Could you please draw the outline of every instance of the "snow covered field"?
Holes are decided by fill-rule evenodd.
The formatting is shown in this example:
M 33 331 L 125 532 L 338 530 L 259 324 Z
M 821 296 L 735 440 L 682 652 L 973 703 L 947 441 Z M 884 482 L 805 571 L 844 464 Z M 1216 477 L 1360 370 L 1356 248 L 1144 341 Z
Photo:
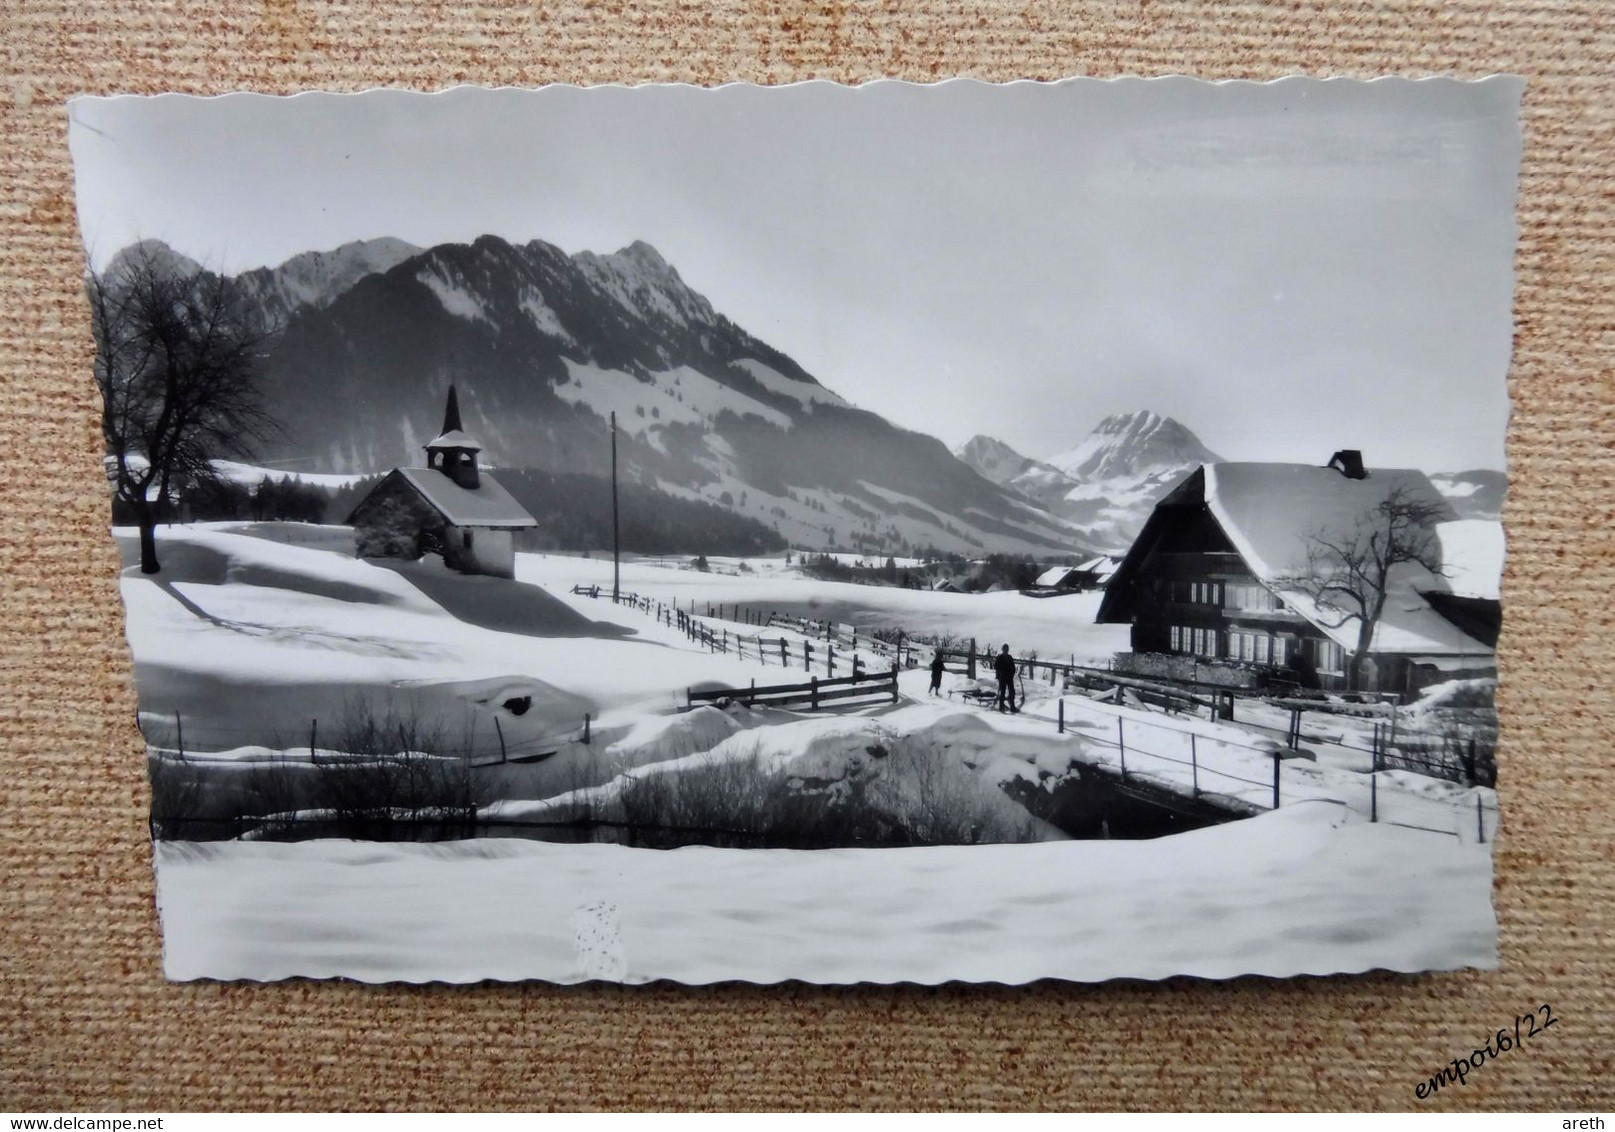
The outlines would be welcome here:
M 164 841 L 155 847 L 168 972 L 173 978 L 347 975 L 375 980 L 480 978 L 888 981 L 1075 979 L 1448 967 L 1495 963 L 1489 844 L 1497 831 L 1494 796 L 1399 771 L 1380 774 L 1379 823 L 1370 825 L 1368 778 L 1350 767 L 1291 759 L 1280 766 L 1284 806 L 1276 813 L 1152 841 L 1074 841 L 1039 818 L 1029 822 L 1002 787 L 1049 790 L 1078 770 L 1119 773 L 1118 725 L 1135 788 L 1223 795 L 1239 813 L 1267 808 L 1273 761 L 1252 730 L 1065 696 L 1067 733 L 1057 732 L 1055 690 L 1032 681 L 1026 714 L 1008 717 L 926 694 L 923 668 L 899 674 L 901 701 L 828 717 L 739 709 L 675 714 L 690 686 L 802 679 L 801 670 L 717 655 L 639 610 L 569 593 L 573 583 L 610 585 L 609 561 L 522 554 L 516 582 L 451 574 L 433 561 L 389 567 L 354 559 L 345 529 L 291 524 L 205 524 L 161 529 L 162 575 L 123 577 L 144 725 L 160 747 L 183 725 L 187 767 L 230 769 L 284 756 L 313 761 L 307 721 L 320 720 L 318 755 L 342 750 L 333 725 L 356 694 L 375 694 L 463 725 L 467 755 L 555 746 L 545 762 L 498 768 L 502 792 L 482 815 L 506 824 L 609 814 L 649 778 L 692 780 L 701 768 L 744 763 L 832 798 L 852 792 L 901 826 L 945 797 L 965 800 L 991 829 L 1019 819 L 1029 844 L 867 849 L 644 849 L 497 838 L 435 843 Z M 1016 594 L 956 595 L 805 580 L 771 559 L 691 571 L 663 561 L 626 564 L 623 587 L 666 601 L 726 604 L 946 632 L 1092 660 L 1116 650 L 1116 627 L 1092 625 L 1092 595 L 1041 601 Z M 930 778 L 913 773 L 921 750 L 942 760 Z M 594 729 L 591 746 L 577 741 L 585 715 Z
M 1208 977 L 1496 966 L 1496 927 L 1489 900 L 1491 857 L 1485 848 L 1443 837 L 1363 823 L 1326 803 L 1310 803 L 1255 819 L 1151 841 L 859 850 L 650 850 L 498 840 L 413 845 L 353 843 L 158 843 L 156 850 L 167 976 L 174 979 L 319 977 L 464 982 L 486 979 L 609 980 L 891 982 L 1095 980 L 1192 974 Z
M 723 603 L 857 625 L 861 628 L 900 627 L 911 633 L 976 638 L 982 647 L 1007 643 L 1017 655 L 1033 651 L 1046 659 L 1103 664 L 1118 652 L 1129 648 L 1129 626 L 1093 624 L 1102 595 L 1098 591 L 1038 599 L 1015 592 L 960 594 L 807 579 L 783 567 L 778 559 L 747 559 L 751 573 L 727 574 L 734 560 L 712 560 L 712 573 L 680 568 L 667 560 L 624 563 L 620 576 L 623 589 L 687 607 L 692 599 L 700 610 Z M 612 585 L 612 565 L 609 559 L 545 555 L 519 555 L 517 578 L 559 590 L 575 585 Z

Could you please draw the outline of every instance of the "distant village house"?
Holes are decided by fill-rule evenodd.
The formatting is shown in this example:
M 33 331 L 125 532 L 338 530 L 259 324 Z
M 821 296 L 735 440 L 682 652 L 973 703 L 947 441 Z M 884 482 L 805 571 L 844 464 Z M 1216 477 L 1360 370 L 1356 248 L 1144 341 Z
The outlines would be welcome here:
M 463 430 L 455 388 L 450 387 L 441 434 L 425 446 L 427 466 L 394 468 L 356 507 L 347 520 L 355 529 L 357 553 L 360 557 L 417 559 L 427 554 L 440 554 L 446 564 L 461 572 L 509 578 L 514 574 L 514 531 L 537 526 L 536 521 L 493 477 L 477 467 L 481 444 Z
M 1036 580 L 1034 588 L 1059 592 L 1083 592 L 1106 588 L 1120 563 L 1117 559 L 1106 556 L 1099 556 L 1087 560 L 1075 566 L 1057 566 L 1044 571 Z
M 1443 568 L 1437 574 L 1411 563 L 1395 567 L 1363 675 L 1363 689 L 1412 693 L 1434 682 L 1461 677 L 1495 675 L 1495 645 L 1500 618 L 1499 593 L 1503 545 L 1500 523 L 1456 519 L 1424 472 L 1364 468 L 1357 452 L 1342 452 L 1326 466 L 1232 462 L 1202 465 L 1160 501 L 1111 581 L 1096 619 L 1106 623 L 1130 623 L 1133 654 L 1117 660 L 1133 670 L 1226 683 L 1294 683 L 1325 689 L 1344 689 L 1360 622 L 1323 609 L 1294 582 L 1316 532 L 1348 528 L 1396 490 L 1440 504 L 1447 518 L 1432 525 Z

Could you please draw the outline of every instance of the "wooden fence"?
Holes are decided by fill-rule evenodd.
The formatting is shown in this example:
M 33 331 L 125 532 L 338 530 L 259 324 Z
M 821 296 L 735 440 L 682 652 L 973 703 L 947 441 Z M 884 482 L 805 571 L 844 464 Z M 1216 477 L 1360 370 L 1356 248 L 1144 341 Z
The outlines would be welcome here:
M 812 676 L 807 683 L 784 684 L 759 687 L 753 682 L 750 688 L 692 691 L 687 694 L 687 708 L 727 700 L 754 706 L 806 708 L 814 710 L 830 706 L 846 706 L 847 701 L 875 696 L 895 704 L 899 698 L 897 679 L 898 671 L 895 667 L 883 674 L 861 675 L 821 680 Z

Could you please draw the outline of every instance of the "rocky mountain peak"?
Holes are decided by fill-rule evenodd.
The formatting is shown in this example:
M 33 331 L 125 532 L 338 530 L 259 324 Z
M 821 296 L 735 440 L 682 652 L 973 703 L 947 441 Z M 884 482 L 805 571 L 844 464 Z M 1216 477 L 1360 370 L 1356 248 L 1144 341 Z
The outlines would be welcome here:
M 1049 458 L 1048 463 L 1072 478 L 1083 481 L 1140 476 L 1217 461 L 1219 457 L 1204 446 L 1194 433 L 1177 421 L 1150 410 L 1107 416 L 1077 447 Z
M 195 260 L 176 251 L 161 239 L 145 239 L 121 249 L 111 259 L 101 274 L 108 279 L 117 279 L 138 268 L 149 268 L 166 277 L 192 276 L 203 270 Z
M 592 285 L 603 291 L 634 315 L 653 322 L 662 321 L 683 325 L 714 322 L 717 316 L 706 298 L 689 287 L 653 246 L 643 240 L 637 240 L 618 251 L 603 255 L 588 250 L 571 257 Z
M 978 434 L 952 451 L 955 456 L 989 481 L 1002 486 L 1040 466 L 1039 462 L 1028 458 L 998 438 Z

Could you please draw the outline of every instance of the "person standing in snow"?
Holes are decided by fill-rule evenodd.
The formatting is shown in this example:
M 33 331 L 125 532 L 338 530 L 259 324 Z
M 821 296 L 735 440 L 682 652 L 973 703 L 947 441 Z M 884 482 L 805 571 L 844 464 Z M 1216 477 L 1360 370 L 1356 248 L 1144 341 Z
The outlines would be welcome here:
M 944 670 L 944 660 L 942 651 L 939 649 L 934 652 L 930 668 L 930 682 L 929 693 L 935 695 L 940 694 L 941 681 Z
M 1014 690 L 1014 680 L 1016 672 L 1016 665 L 1010 654 L 1008 644 L 1003 644 L 1000 654 L 994 659 L 994 672 L 998 682 L 997 711 L 1002 712 L 1018 712 Z

